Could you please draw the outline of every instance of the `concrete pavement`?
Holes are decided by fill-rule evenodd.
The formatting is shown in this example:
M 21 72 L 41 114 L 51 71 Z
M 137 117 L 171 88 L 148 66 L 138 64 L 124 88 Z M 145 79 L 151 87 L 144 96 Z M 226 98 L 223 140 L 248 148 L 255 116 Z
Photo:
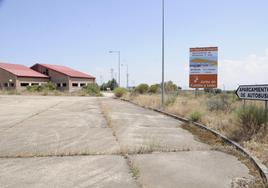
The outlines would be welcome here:
M 126 162 L 123 157 L 109 155 L 105 156 L 92 156 L 60 157 L 44 157 L 28 158 L 6 159 L 0 159 L 0 183 L 1 187 L 23 187 L 27 188 L 46 187 L 61 187 L 71 188 L 76 187 L 113 188 L 138 188 L 134 180 L 129 173 L 129 170 Z
M 192 134 L 181 127 L 181 122 L 152 111 L 141 108 L 125 102 L 108 98 L 66 97 L 0 96 L 0 177 L 0 187 L 115 187 L 144 187 L 148 188 L 167 187 L 230 187 L 233 179 L 241 177 L 251 178 L 248 168 L 235 157 L 221 152 L 212 151 L 209 145 L 199 142 Z M 134 168 L 137 169 L 138 179 L 132 177 Z M 125 158 L 122 154 L 129 154 L 129 159 Z
M 195 140 L 193 135 L 189 132 L 181 128 L 182 122 L 176 120 L 156 112 L 147 110 L 128 103 L 117 100 L 103 99 L 102 102 L 109 112 L 112 120 L 113 126 L 117 135 L 120 144 L 123 149 L 128 150 L 128 153 L 134 153 L 138 150 L 143 149 L 147 149 L 157 151 L 178 151 L 201 150 L 209 150 L 210 146 L 202 143 Z
M 23 96 L 24 97 L 17 97 L 18 101 L 15 106 L 9 104 L 9 99 L 5 104 L 5 99 L 2 98 L 2 105 L 5 110 L 1 110 L 0 114 L 1 120 L 3 116 L 4 122 L 0 126 L 0 146 L 0 157 L 17 156 L 25 157 L 30 156 L 66 155 L 85 154 L 116 154 L 120 152 L 119 144 L 116 141 L 111 130 L 107 127 L 106 122 L 100 111 L 97 98 L 59 97 L 31 97 L 29 102 L 28 98 Z M 34 110 L 36 107 L 38 114 L 35 114 Z M 18 122 L 13 122 L 13 117 Z M 21 98 L 27 99 L 22 101 Z M 4 114 L 8 112 L 8 116 Z M 13 116 L 12 113 L 9 111 L 13 111 Z M 32 105 L 28 105 L 30 102 Z M 17 109 L 22 109 L 18 111 Z
M 163 188 L 167 187 L 172 188 L 180 187 L 185 188 L 201 188 L 230 187 L 233 180 L 238 177 L 245 177 L 250 179 L 251 177 L 248 173 L 247 167 L 243 165 L 234 157 L 218 151 L 186 151 L 188 152 L 164 153 L 157 153 L 141 155 L 136 155 L 132 157 L 133 165 L 140 169 L 140 176 L 139 180 L 144 187 Z

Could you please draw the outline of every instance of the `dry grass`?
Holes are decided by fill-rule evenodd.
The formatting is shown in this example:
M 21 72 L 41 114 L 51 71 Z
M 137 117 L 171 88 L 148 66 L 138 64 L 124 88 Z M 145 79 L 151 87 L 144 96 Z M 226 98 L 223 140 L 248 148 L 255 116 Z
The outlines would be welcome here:
M 140 105 L 148 107 L 156 108 L 160 108 L 160 96 L 158 95 L 142 95 L 132 96 L 128 94 L 123 98 L 128 99 L 129 99 L 134 102 Z
M 108 127 L 111 128 L 112 132 L 112 134 L 116 139 L 116 141 L 118 141 L 118 137 L 117 137 L 115 128 L 112 123 L 112 119 L 110 114 L 106 106 L 101 102 L 99 102 L 101 112 L 103 115 L 106 121 Z
M 205 124 L 209 127 L 223 134 L 228 137 L 237 141 L 253 154 L 257 157 L 268 167 L 268 127 L 262 129 L 247 142 L 241 141 L 244 140 L 238 137 L 240 136 L 233 133 L 243 130 L 243 125 L 237 121 L 236 110 L 243 105 L 243 102 L 238 100 L 236 96 L 232 94 L 226 95 L 227 104 L 223 110 L 210 111 L 208 107 L 208 101 L 217 97 L 219 98 L 220 95 L 216 96 L 209 94 L 200 94 L 197 96 L 190 92 L 184 92 L 179 94 L 174 103 L 169 105 L 165 107 L 165 111 L 177 115 L 184 117 L 189 118 L 193 112 L 199 112 L 201 115 L 201 122 Z M 129 95 L 124 98 L 143 106 L 155 108 L 160 108 L 160 95 L 141 95 L 133 96 Z M 259 106 L 263 106 L 262 102 L 251 101 L 247 101 L 247 104 L 253 104 Z
M 209 145 L 214 146 L 223 146 L 224 144 L 224 142 L 219 138 L 213 134 L 205 130 L 199 128 L 191 124 L 186 124 L 186 123 L 179 127 L 181 127 L 187 130 L 195 135 L 195 138 L 200 141 Z

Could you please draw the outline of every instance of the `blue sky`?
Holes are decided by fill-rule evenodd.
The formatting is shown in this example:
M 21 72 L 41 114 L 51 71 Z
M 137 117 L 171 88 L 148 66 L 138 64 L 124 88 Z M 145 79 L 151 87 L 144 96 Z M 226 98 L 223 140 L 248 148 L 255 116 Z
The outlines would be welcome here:
M 149 83 L 161 82 L 161 0 L 20 0 L 4 0 L 0 6 L 0 61 L 22 64 L 29 66 L 36 63 L 61 64 L 92 74 L 100 81 L 100 75 L 103 75 L 103 82 L 111 78 L 110 69 L 114 68 L 117 73 L 117 55 L 108 53 L 109 50 L 120 50 L 122 55 L 122 64 L 129 64 L 130 84 Z M 192 0 L 165 0 L 166 6 L 166 80 L 171 80 L 184 88 L 188 88 L 189 60 L 189 48 L 200 46 L 219 46 L 219 88 L 234 89 L 239 84 L 267 83 L 268 63 L 268 27 L 267 23 L 268 13 L 267 9 L 268 5 L 268 0 L 259 0 L 253 1 L 247 0 L 204 0 L 200 1 Z M 125 67 L 122 67 L 121 81 L 125 86 L 126 74 Z

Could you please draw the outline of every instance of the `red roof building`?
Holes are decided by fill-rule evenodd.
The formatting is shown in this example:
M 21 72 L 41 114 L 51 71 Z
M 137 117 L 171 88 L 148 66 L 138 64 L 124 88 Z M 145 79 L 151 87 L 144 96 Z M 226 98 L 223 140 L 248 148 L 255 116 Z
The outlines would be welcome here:
M 81 78 L 90 79 L 94 79 L 96 78 L 88 74 L 75 70 L 65 66 L 59 65 L 42 64 L 36 64 L 44 67 L 45 67 L 51 70 L 53 70 L 57 72 L 73 78 Z M 34 64 L 33 68 L 35 66 Z
M 39 85 L 43 83 L 47 83 L 49 79 L 48 76 L 44 75 L 25 66 L 17 64 L 1 63 L 0 64 L 0 88 L 9 89 L 21 89 L 27 87 L 25 86 L 34 85 Z
M 50 80 L 56 84 L 58 89 L 63 90 L 75 91 L 88 84 L 95 83 L 95 77 L 94 77 L 90 75 L 61 65 L 40 64 L 35 64 L 30 68 L 42 74 L 47 75 L 50 79 Z

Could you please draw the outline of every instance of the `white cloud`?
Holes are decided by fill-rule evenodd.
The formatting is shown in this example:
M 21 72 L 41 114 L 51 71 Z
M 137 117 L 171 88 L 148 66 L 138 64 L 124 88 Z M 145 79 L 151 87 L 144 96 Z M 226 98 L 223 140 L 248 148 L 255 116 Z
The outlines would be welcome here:
M 263 84 L 267 83 L 268 85 L 268 47 L 265 51 L 264 55 L 260 56 L 258 56 L 255 54 L 250 54 L 247 58 L 240 60 L 234 60 L 226 59 L 219 63 L 219 87 L 223 88 L 223 84 L 227 89 L 236 89 L 239 84 Z

